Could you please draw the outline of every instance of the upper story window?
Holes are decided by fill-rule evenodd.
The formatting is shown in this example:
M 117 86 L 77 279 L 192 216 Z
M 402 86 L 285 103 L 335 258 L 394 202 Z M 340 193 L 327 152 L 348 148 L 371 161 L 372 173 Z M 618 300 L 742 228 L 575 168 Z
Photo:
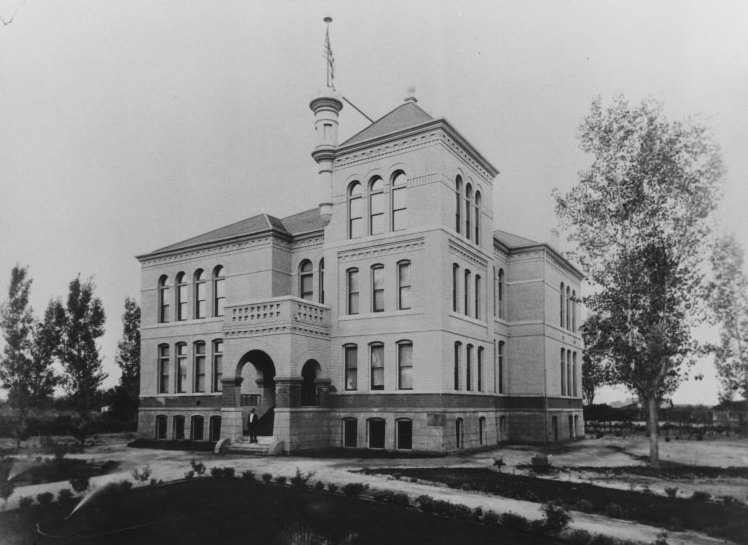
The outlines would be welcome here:
M 398 310 L 406 310 L 411 308 L 411 263 L 408 261 L 402 261 L 397 264 L 398 272 Z
M 188 292 L 188 286 L 185 274 L 180 272 L 176 277 L 177 315 L 176 320 L 182 321 L 187 319 L 188 309 L 188 300 L 187 296 Z
M 407 179 L 404 172 L 398 170 L 392 178 L 392 231 L 407 229 L 408 225 L 407 206 Z
M 478 347 L 477 352 L 477 371 L 476 369 L 477 377 L 477 391 L 482 393 L 483 389 L 483 361 L 484 347 Z
M 213 276 L 213 290 L 214 300 L 213 308 L 214 316 L 219 317 L 224 315 L 225 293 L 225 283 L 224 268 L 219 265 L 214 269 Z
M 503 269 L 499 269 L 497 283 L 498 311 L 498 317 L 501 319 L 506 319 L 506 290 L 505 275 Z
M 347 345 L 344 347 L 345 383 L 345 390 L 352 391 L 357 390 L 357 345 Z
M 565 349 L 561 348 L 560 353 L 560 388 L 561 396 L 566 396 L 566 365 L 565 356 L 566 352 Z
M 498 389 L 499 393 L 505 393 L 505 360 L 505 341 L 499 341 L 498 346 L 498 352 L 497 356 L 498 360 Z
M 481 202 L 481 195 L 480 191 L 476 190 L 474 203 L 475 219 L 474 221 L 475 225 L 474 230 L 475 234 L 474 239 L 476 245 L 480 245 L 480 230 L 481 216 L 480 212 Z
M 474 306 L 474 314 L 476 319 L 481 319 L 481 276 L 476 274 L 475 279 Z
M 194 278 L 194 302 L 195 300 L 194 317 L 197 319 L 205 318 L 207 315 L 207 306 L 206 283 L 205 274 L 202 269 L 198 269 L 195 273 Z
M 397 344 L 398 350 L 398 388 L 401 390 L 413 390 L 413 361 L 412 356 L 413 346 L 411 341 L 401 341 Z
M 161 344 L 158 348 L 158 393 L 169 393 L 169 371 L 170 363 L 169 346 L 166 344 Z
M 386 221 L 385 220 L 385 208 L 384 181 L 379 177 L 374 177 L 369 184 L 369 204 L 370 222 L 369 231 L 371 235 L 377 235 L 385 232 Z
M 466 238 L 471 239 L 471 210 L 473 193 L 472 192 L 472 186 L 468 183 L 465 190 L 465 234 Z
M 469 343 L 466 347 L 466 388 L 467 392 L 472 390 L 472 359 L 473 345 Z
M 566 329 L 571 329 L 571 321 L 570 317 L 571 311 L 571 304 L 570 289 L 568 285 L 566 288 Z
M 457 341 L 454 344 L 454 390 L 457 391 L 460 389 L 460 379 L 461 369 L 460 371 L 461 363 L 461 342 Z
M 571 312 L 571 320 L 572 318 L 571 330 L 576 333 L 577 327 L 577 302 L 575 289 L 571 295 L 571 301 L 572 305 Z
M 319 263 L 318 288 L 318 298 L 320 304 L 325 304 L 324 277 L 324 258 L 322 258 Z
M 456 199 L 455 216 L 456 223 L 455 224 L 455 229 L 458 234 L 461 232 L 461 218 L 462 196 L 462 179 L 459 175 L 456 177 L 455 188 L 455 195 Z
M 565 309 L 564 284 L 563 281 L 560 285 L 560 326 L 563 328 L 565 324 Z
M 371 344 L 370 348 L 371 386 L 371 390 L 384 390 L 384 344 Z
M 311 261 L 307 260 L 303 260 L 299 267 L 299 295 L 301 299 L 312 300 L 313 298 L 313 267 Z
M 471 273 L 469 269 L 465 269 L 464 274 L 464 307 L 463 309 L 466 316 L 470 316 L 470 295 Z
M 452 269 L 452 310 L 456 313 L 458 310 L 458 295 L 459 273 L 459 264 L 453 264 Z
M 361 183 L 357 182 L 353 182 L 348 189 L 348 238 L 359 238 L 363 236 L 363 211 L 362 188 Z
M 186 393 L 187 377 L 187 347 L 186 343 L 178 343 L 176 346 L 176 364 L 177 382 L 176 393 Z
M 347 308 L 347 314 L 354 315 L 359 313 L 359 296 L 358 273 L 358 269 L 353 268 L 346 271 Z
M 205 392 L 206 380 L 206 355 L 205 342 L 200 341 L 193 344 L 193 348 L 194 352 L 193 356 L 194 360 L 194 392 L 199 393 Z
M 164 323 L 170 321 L 170 286 L 168 276 L 162 276 L 159 281 L 159 290 L 158 294 L 159 300 L 159 322 Z
M 371 267 L 371 287 L 372 291 L 371 295 L 372 307 L 372 312 L 380 312 L 384 311 L 384 267 L 380 264 L 376 264 Z
M 222 392 L 222 372 L 223 364 L 222 366 L 223 358 L 223 340 L 219 339 L 213 341 L 212 348 L 213 346 L 213 360 L 212 364 L 213 384 L 213 392 Z

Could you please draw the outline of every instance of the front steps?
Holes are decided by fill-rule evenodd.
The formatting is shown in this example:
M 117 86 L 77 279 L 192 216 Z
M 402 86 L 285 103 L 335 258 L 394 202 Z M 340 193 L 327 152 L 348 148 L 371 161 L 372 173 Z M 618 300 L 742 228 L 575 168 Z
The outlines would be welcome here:
M 260 456 L 267 456 L 271 454 L 271 450 L 276 442 L 273 436 L 258 436 L 258 443 L 251 443 L 248 437 L 245 437 L 240 440 L 231 442 L 228 446 L 227 451 L 233 453 Z

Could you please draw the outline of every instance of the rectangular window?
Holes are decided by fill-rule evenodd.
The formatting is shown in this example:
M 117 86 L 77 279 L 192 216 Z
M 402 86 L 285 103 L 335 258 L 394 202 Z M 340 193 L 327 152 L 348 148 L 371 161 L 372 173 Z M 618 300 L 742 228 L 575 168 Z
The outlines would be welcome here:
M 376 266 L 371 269 L 372 278 L 371 276 L 372 288 L 372 312 L 380 312 L 384 311 L 384 270 L 382 266 Z
M 195 318 L 198 319 L 205 318 L 207 314 L 206 281 L 199 281 L 196 285 L 195 293 L 196 295 L 195 314 Z
M 363 201 L 361 197 L 357 197 L 349 199 L 349 238 L 359 238 L 363 236 Z
M 177 370 L 177 393 L 186 393 L 187 373 L 187 355 L 186 344 L 178 344 L 176 349 L 177 355 L 177 360 L 176 364 Z
M 369 443 L 369 448 L 383 449 L 385 446 L 385 421 L 382 419 L 372 419 L 368 421 Z
M 310 271 L 310 273 L 302 273 L 300 281 L 300 298 L 307 300 L 313 300 L 313 275 Z
M 221 278 L 214 282 L 215 297 L 214 298 L 215 316 L 218 317 L 224 316 L 225 292 L 225 279 Z
M 344 350 L 345 354 L 345 389 L 351 391 L 357 390 L 357 346 L 346 346 Z
M 458 310 L 458 294 L 459 272 L 459 265 L 453 263 L 452 272 L 452 310 L 456 313 Z
M 397 434 L 396 449 L 401 450 L 408 450 L 412 449 L 412 421 L 403 419 L 396 421 L 397 430 L 396 433 Z
M 371 373 L 371 390 L 384 390 L 384 349 L 383 345 L 371 345 L 370 349 Z
M 408 342 L 402 342 L 398 344 L 398 357 L 399 379 L 399 389 L 404 390 L 413 390 L 413 372 L 412 349 L 412 343 Z
M 465 270 L 464 275 L 464 313 L 466 316 L 470 316 L 470 291 L 471 277 L 470 279 L 471 274 L 469 270 Z
M 352 418 L 347 418 L 343 420 L 343 446 L 346 448 L 356 448 L 357 444 L 357 423 L 356 419 Z
M 407 229 L 408 225 L 406 191 L 406 187 L 400 187 L 392 190 L 392 201 L 393 215 L 392 222 L 393 224 L 392 231 Z
M 167 415 L 158 415 L 156 418 L 156 439 L 165 440 L 167 437 Z
M 206 366 L 205 342 L 199 342 L 194 344 L 194 369 L 195 375 L 194 392 L 205 392 Z
M 572 376 L 573 383 L 572 393 L 574 397 L 578 397 L 577 382 L 577 353 L 573 351 L 572 359 L 573 357 Z
M 178 303 L 177 310 L 178 314 L 177 319 L 182 321 L 187 319 L 188 304 L 187 295 L 188 291 L 188 287 L 186 283 L 181 279 L 180 282 L 177 286 L 177 295 Z
M 466 390 L 471 392 L 472 388 L 472 357 L 473 345 L 468 344 L 466 348 Z
M 499 393 L 505 393 L 504 382 L 504 356 L 505 342 L 501 340 L 498 344 L 498 385 Z
M 483 390 L 483 347 L 478 347 L 477 352 L 477 391 L 480 392 Z
M 402 310 L 411 309 L 411 271 L 410 273 L 411 266 L 410 262 L 403 262 L 398 264 L 398 309 Z
M 476 275 L 475 278 L 474 306 L 475 318 L 480 319 L 481 318 L 480 311 L 480 299 L 481 283 L 481 279 L 480 275 Z
M 213 342 L 213 392 L 222 392 L 222 369 L 223 347 L 223 340 L 217 340 Z
M 461 342 L 455 342 L 454 349 L 454 390 L 457 391 L 460 389 L 460 374 Z
M 169 393 L 169 368 L 170 366 L 169 345 L 159 345 L 159 384 L 158 393 Z
M 354 315 L 359 313 L 359 298 L 358 275 L 358 269 L 352 269 L 347 271 L 347 305 L 348 315 Z
M 385 194 L 381 192 L 370 195 L 371 217 L 370 233 L 373 235 L 384 233 L 385 229 Z
M 185 417 L 180 415 L 174 416 L 173 420 L 174 424 L 174 439 L 179 440 L 185 440 Z

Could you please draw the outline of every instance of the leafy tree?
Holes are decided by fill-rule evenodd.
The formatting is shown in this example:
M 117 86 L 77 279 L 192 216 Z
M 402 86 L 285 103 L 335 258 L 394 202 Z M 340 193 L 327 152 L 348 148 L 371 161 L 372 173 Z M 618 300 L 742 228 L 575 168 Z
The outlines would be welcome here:
M 670 121 L 665 118 L 661 105 L 650 99 L 633 106 L 620 96 L 606 109 L 598 98 L 578 131 L 582 149 L 594 157 L 591 166 L 580 174 L 580 181 L 565 195 L 556 194 L 557 213 L 578 247 L 577 256 L 588 275 L 595 293 L 585 298 L 586 306 L 599 316 L 600 326 L 605 332 L 595 349 L 608 369 L 612 382 L 622 384 L 636 392 L 647 407 L 651 465 L 659 466 L 658 421 L 658 400 L 675 389 L 694 358 L 694 344 L 690 329 L 704 318 L 700 308 L 703 278 L 700 273 L 706 241 L 710 231 L 708 218 L 717 206 L 718 183 L 723 171 L 719 150 L 704 127 L 690 120 Z
M 126 392 L 137 400 L 140 386 L 140 321 L 141 311 L 135 300 L 127 297 L 125 301 L 125 310 L 122 317 L 123 327 L 123 335 L 118 344 L 118 350 L 115 359 L 122 371 L 120 385 Z
M 710 258 L 713 275 L 713 279 L 708 286 L 708 298 L 712 322 L 720 327 L 720 340 L 718 345 L 709 347 L 715 354 L 715 363 L 722 388 L 721 397 L 728 400 L 736 393 L 748 399 L 748 280 L 744 271 L 744 251 L 732 234 L 716 238 Z
M 95 286 L 91 280 L 82 282 L 79 276 L 69 284 L 69 292 L 66 305 L 58 300 L 51 303 L 56 320 L 56 325 L 60 341 L 56 353 L 64 368 L 63 385 L 70 396 L 79 414 L 80 422 L 75 434 L 83 444 L 90 422 L 89 414 L 99 387 L 106 376 L 102 368 L 102 362 L 96 340 L 104 334 L 105 313 L 100 299 L 94 296 Z
M 54 336 L 50 337 L 50 331 L 55 329 L 45 315 L 45 322 L 35 323 L 29 303 L 29 296 L 32 280 L 28 275 L 28 268 L 16 265 L 12 270 L 7 299 L 0 310 L 0 323 L 5 343 L 3 353 L 0 357 L 0 380 L 8 393 L 9 404 L 17 411 L 18 419 L 15 432 L 18 445 L 25 434 L 26 421 L 29 410 L 49 399 L 58 380 L 51 365 L 53 360 L 47 344 L 48 339 L 54 345 Z
M 596 391 L 601 386 L 610 383 L 610 377 L 604 360 L 605 352 L 601 349 L 604 345 L 602 336 L 610 334 L 604 329 L 608 322 L 601 321 L 600 316 L 596 314 L 590 314 L 580 329 L 585 346 L 582 357 L 582 394 L 585 405 L 593 405 Z

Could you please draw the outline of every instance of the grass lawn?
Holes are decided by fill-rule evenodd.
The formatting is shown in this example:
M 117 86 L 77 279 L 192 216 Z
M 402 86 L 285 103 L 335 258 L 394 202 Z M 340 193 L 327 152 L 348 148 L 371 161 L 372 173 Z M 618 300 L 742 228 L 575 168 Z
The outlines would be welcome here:
M 582 511 L 599 513 L 616 518 L 623 518 L 674 530 L 686 528 L 748 544 L 748 506 L 739 501 L 726 504 L 713 501 L 699 501 L 681 498 L 671 498 L 653 494 L 597 486 L 585 483 L 571 482 L 500 473 L 486 469 L 456 468 L 435 468 L 389 469 L 372 469 L 372 472 L 443 483 L 451 487 L 482 491 L 501 496 L 537 502 L 544 502 L 559 499 L 572 508 Z
M 348 534 L 357 533 L 356 545 L 432 545 L 461 543 L 522 545 L 559 543 L 552 539 L 473 523 L 442 518 L 411 509 L 390 506 L 336 494 L 321 493 L 306 489 L 263 484 L 243 479 L 200 478 L 165 485 L 149 486 L 111 494 L 103 493 L 96 496 L 68 520 L 63 520 L 76 503 L 55 503 L 50 506 L 0 513 L 0 529 L 5 545 L 25 545 L 67 542 L 63 538 L 79 536 L 74 542 L 143 545 L 169 543 L 184 545 L 209 543 L 225 545 L 255 543 L 292 543 L 281 537 L 296 524 L 307 524 L 317 534 L 338 543 Z M 37 523 L 44 532 L 57 537 L 45 537 L 37 534 L 34 527 Z M 117 531 L 128 526 L 131 530 Z

